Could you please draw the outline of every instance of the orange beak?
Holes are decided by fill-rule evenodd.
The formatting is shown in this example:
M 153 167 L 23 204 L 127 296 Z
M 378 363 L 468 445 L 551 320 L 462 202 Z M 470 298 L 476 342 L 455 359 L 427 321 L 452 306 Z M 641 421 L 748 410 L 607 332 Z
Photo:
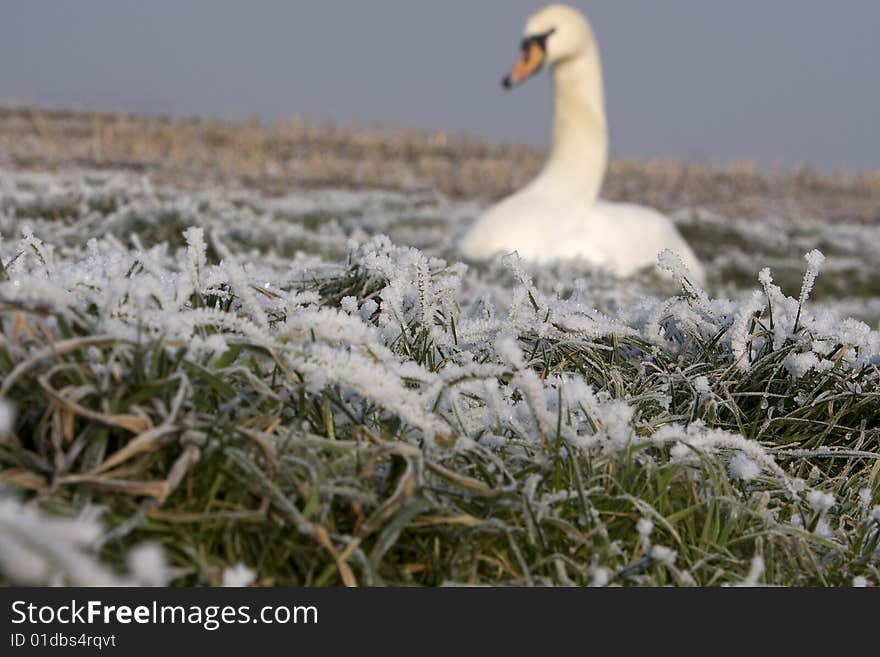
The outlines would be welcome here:
M 505 88 L 509 89 L 521 83 L 539 70 L 543 64 L 545 57 L 544 50 L 540 44 L 536 42 L 531 42 L 524 47 L 518 60 L 511 71 L 509 75 L 505 77 L 502 83 Z

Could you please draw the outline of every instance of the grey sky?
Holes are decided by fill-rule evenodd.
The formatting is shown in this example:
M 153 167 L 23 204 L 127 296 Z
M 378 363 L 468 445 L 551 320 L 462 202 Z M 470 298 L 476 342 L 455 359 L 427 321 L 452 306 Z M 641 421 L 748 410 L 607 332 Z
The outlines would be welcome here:
M 526 0 L 97 0 L 0 0 L 0 102 L 21 102 L 272 119 L 293 114 L 466 132 L 497 140 L 544 144 L 548 139 L 550 104 L 548 74 L 511 93 L 502 92 L 498 81 L 514 59 L 523 21 L 541 2 Z M 824 169 L 880 168 L 880 1 L 868 0 L 574 0 L 591 18 L 602 49 L 613 152 L 620 155 L 718 161 L 752 158 L 767 166 L 809 163 Z

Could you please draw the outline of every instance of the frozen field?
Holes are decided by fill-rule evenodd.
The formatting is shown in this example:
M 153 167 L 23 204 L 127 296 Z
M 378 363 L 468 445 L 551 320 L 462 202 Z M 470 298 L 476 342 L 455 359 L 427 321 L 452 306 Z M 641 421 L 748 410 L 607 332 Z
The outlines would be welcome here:
M 277 198 L 226 190 L 177 192 L 132 175 L 92 173 L 50 175 L 0 172 L 0 378 L 0 572 L 4 581 L 50 583 L 139 582 L 193 584 L 250 581 L 266 584 L 521 584 L 880 585 L 880 230 L 871 225 L 773 218 L 763 221 L 681 210 L 674 217 L 708 268 L 709 290 L 694 289 L 671 257 L 663 258 L 676 283 L 650 273 L 621 282 L 576 263 L 533 269 L 511 256 L 489 265 L 458 264 L 453 241 L 482 206 L 426 193 L 324 190 Z

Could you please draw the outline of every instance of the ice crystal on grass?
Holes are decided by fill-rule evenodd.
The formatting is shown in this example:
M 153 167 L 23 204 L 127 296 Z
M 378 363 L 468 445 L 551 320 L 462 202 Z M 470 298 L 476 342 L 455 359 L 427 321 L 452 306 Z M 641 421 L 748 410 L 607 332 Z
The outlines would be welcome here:
M 592 570 L 591 586 L 598 587 L 603 587 L 607 586 L 611 579 L 611 573 L 605 568 L 599 567 Z
M 693 381 L 695 391 L 703 395 L 707 394 L 711 394 L 712 391 L 710 382 L 707 376 L 697 376 Z
M 764 559 L 761 555 L 757 554 L 751 560 L 749 571 L 747 575 L 741 584 L 744 587 L 755 587 L 759 585 L 760 581 L 766 570 L 766 565 Z
M 229 568 L 223 570 L 222 585 L 225 587 L 246 587 L 251 585 L 254 581 L 256 576 L 253 570 L 249 568 L 243 563 L 239 562 L 236 566 Z
M 24 585 L 116 586 L 132 584 L 139 585 L 165 585 L 168 581 L 163 555 L 157 547 L 143 545 L 128 554 L 131 578 L 121 576 L 98 561 L 93 548 L 104 531 L 88 508 L 77 518 L 58 518 L 44 512 L 32 504 L 23 504 L 5 492 L 0 492 L 0 575 L 8 581 Z
M 674 567 L 677 558 L 677 554 L 673 549 L 659 545 L 654 545 L 651 549 L 650 554 L 651 558 L 663 565 L 669 567 Z
M 206 245 L 204 239 L 204 230 L 199 227 L 190 227 L 184 231 L 183 236 L 187 243 L 187 269 L 190 275 L 191 282 L 196 292 L 201 292 L 202 286 L 202 278 L 206 269 Z
M 647 552 L 650 548 L 651 544 L 651 535 L 654 529 L 654 523 L 648 518 L 640 518 L 636 525 L 636 530 L 640 537 L 642 548 L 642 550 Z
M 820 366 L 820 361 L 818 357 L 814 352 L 810 351 L 811 352 L 794 353 L 785 360 L 785 367 L 789 374 L 795 379 L 800 379 L 812 370 Z
M 805 255 L 805 259 L 807 263 L 807 268 L 802 283 L 799 300 L 799 305 L 803 306 L 806 302 L 809 296 L 812 291 L 822 266 L 825 261 L 825 256 L 819 251 L 814 249 Z
M 765 296 L 756 290 L 746 304 L 739 310 L 730 330 L 730 339 L 731 351 L 736 365 L 740 371 L 745 372 L 749 370 L 752 358 L 752 348 L 754 329 L 757 314 L 763 311 L 766 305 Z
M 760 466 L 752 460 L 742 453 L 737 453 L 731 460 L 729 467 L 730 476 L 735 479 L 739 479 L 745 481 L 750 481 L 759 476 L 761 471 Z
M 157 545 L 144 544 L 134 548 L 128 555 L 127 560 L 130 573 L 136 583 L 141 586 L 166 586 L 171 578 L 165 559 L 164 553 Z
M 807 500 L 813 510 L 819 513 L 824 513 L 833 507 L 835 503 L 834 495 L 830 493 L 826 493 L 816 490 L 808 492 Z

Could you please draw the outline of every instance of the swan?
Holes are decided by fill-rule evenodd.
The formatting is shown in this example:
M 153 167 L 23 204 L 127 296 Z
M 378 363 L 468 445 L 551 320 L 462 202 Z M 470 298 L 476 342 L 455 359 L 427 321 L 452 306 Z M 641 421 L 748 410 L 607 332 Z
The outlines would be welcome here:
M 675 252 L 701 285 L 705 280 L 703 266 L 669 219 L 648 207 L 597 200 L 608 159 L 608 142 L 602 76 L 598 47 L 587 19 L 577 10 L 567 5 L 553 4 L 540 10 L 529 18 L 525 28 L 520 58 L 503 82 L 505 88 L 515 87 L 547 65 L 552 68 L 554 101 L 553 141 L 549 158 L 537 177 L 522 189 L 486 210 L 459 241 L 459 250 L 467 259 L 482 260 L 499 253 L 516 251 L 523 259 L 540 262 L 579 257 L 622 278 L 657 263 L 658 254 L 665 249 Z

